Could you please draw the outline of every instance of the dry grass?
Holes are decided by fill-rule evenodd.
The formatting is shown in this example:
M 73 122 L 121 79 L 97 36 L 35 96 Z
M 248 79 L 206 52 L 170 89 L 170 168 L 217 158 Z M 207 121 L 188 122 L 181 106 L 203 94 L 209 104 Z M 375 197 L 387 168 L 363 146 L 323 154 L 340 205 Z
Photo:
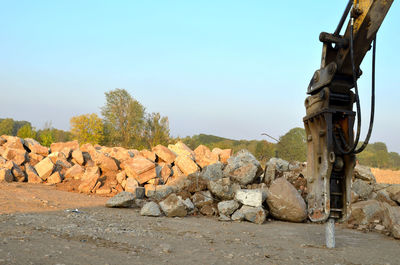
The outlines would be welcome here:
M 376 179 L 377 183 L 397 184 L 400 184 L 400 171 L 395 171 L 386 169 L 372 168 L 371 169 L 371 170 L 374 175 Z

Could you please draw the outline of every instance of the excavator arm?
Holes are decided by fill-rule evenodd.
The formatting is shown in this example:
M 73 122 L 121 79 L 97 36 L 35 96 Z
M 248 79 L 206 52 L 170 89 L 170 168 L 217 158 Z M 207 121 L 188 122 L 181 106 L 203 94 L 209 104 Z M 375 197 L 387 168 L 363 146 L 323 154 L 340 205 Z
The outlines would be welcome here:
M 307 135 L 307 163 L 308 199 L 308 214 L 310 219 L 315 222 L 325 221 L 329 218 L 343 220 L 348 217 L 351 198 L 351 180 L 355 164 L 355 154 L 363 150 L 356 147 L 359 141 L 361 120 L 360 105 L 358 94 L 357 80 L 361 75 L 360 65 L 375 39 L 378 31 L 394 0 L 350 0 L 340 21 L 333 35 L 322 31 L 319 38 L 323 45 L 320 69 L 315 72 L 311 80 L 307 92 L 309 96 L 305 99 L 306 115 L 303 119 Z M 356 112 L 352 110 L 355 103 L 357 107 L 357 132 L 354 136 L 354 124 L 356 120 Z M 349 16 L 348 23 L 343 35 L 339 35 L 343 26 Z M 372 128 L 371 124 L 367 138 L 369 138 Z

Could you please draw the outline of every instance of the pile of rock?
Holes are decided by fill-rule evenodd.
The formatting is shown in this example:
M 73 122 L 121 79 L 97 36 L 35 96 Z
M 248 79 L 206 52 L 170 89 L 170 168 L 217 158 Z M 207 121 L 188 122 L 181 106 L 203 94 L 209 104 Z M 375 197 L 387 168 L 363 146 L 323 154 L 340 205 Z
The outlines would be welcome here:
M 259 224 L 263 224 L 268 216 L 281 220 L 296 222 L 302 222 L 307 218 L 306 203 L 296 188 L 284 177 L 277 176 L 286 170 L 275 166 L 281 163 L 287 163 L 288 167 L 286 171 L 289 172 L 289 164 L 293 175 L 286 174 L 289 180 L 294 179 L 296 183 L 301 183 L 297 180 L 305 178 L 301 176 L 293 177 L 294 172 L 302 171 L 305 166 L 298 163 L 290 165 L 287 161 L 271 159 L 269 167 L 277 167 L 276 174 L 272 178 L 272 169 L 266 175 L 260 164 L 254 156 L 245 149 L 224 160 L 227 162 L 217 161 L 204 165 L 201 169 L 175 179 L 167 184 L 154 186 L 146 189 L 146 197 L 151 200 L 145 203 L 140 200 L 136 205 L 142 205 L 141 215 L 154 216 L 182 217 L 188 215 L 196 215 L 217 216 L 222 221 L 240 221 L 244 220 Z M 124 204 L 125 194 L 119 194 L 110 200 L 107 206 L 112 207 L 119 207 L 119 203 Z M 186 145 L 185 150 L 190 152 L 180 155 L 195 161 L 191 157 L 190 150 Z M 307 188 L 300 185 L 305 192 Z M 269 176 L 268 180 L 263 176 Z
M 361 230 L 373 230 L 390 235 L 397 239 L 400 239 L 400 184 L 381 184 L 377 183 L 371 171 L 368 167 L 357 165 L 355 171 L 352 186 L 352 195 L 351 214 L 348 220 L 349 226 Z

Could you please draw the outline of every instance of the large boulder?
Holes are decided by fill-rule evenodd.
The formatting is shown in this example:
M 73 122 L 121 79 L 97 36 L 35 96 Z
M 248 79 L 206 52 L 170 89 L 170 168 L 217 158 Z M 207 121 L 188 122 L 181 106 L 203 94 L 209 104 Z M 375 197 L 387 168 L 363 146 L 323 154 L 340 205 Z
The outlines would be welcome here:
M 14 179 L 14 177 L 11 170 L 6 168 L 0 168 L 0 182 L 12 182 Z
M 240 189 L 240 185 L 236 183 L 232 183 L 230 179 L 231 178 L 221 178 L 223 179 L 214 180 L 216 181 L 210 180 L 208 183 L 208 188 L 211 192 L 213 195 L 222 200 L 232 200 L 234 197 L 236 191 Z
M 172 186 L 164 185 L 159 185 L 147 184 L 143 187 L 145 188 L 145 193 L 146 197 L 159 201 L 165 198 L 169 195 L 175 192 L 176 192 L 176 188 Z
M 400 184 L 394 184 L 386 188 L 386 192 L 387 191 L 389 195 L 392 200 L 398 202 L 396 203 L 400 204 Z
M 23 145 L 24 141 L 20 138 L 15 136 L 2 135 L 2 138 L 5 139 L 6 139 L 6 141 L 2 146 L 5 148 L 9 148 L 16 149 L 25 150 Z
M 79 144 L 77 140 L 73 140 L 75 141 L 63 142 L 51 143 L 50 148 L 52 153 L 57 152 L 61 152 L 65 149 L 72 150 L 70 151 L 74 150 L 79 149 Z
M 366 225 L 373 224 L 377 222 L 383 222 L 384 218 L 384 210 L 383 203 L 379 202 L 375 200 L 369 200 L 365 201 L 361 201 L 351 205 L 351 213 L 347 222 L 351 224 L 362 225 Z
M 75 164 L 75 165 L 71 167 L 65 172 L 64 177 L 67 179 L 81 179 L 84 173 L 84 168 L 78 164 Z
M 135 157 L 127 160 L 121 164 L 121 168 L 123 168 L 124 169 L 127 176 L 135 179 L 137 180 L 139 184 L 143 184 L 157 176 L 156 170 L 156 166 L 154 163 L 147 159 L 143 157 L 139 156 L 135 156 Z
M 143 216 L 149 216 L 158 217 L 162 215 L 159 205 L 157 203 L 150 201 L 143 205 L 143 206 L 140 213 Z
M 28 183 L 42 183 L 43 181 L 39 176 L 36 171 L 30 164 L 26 165 L 26 169 L 25 170 L 27 175 Z
M 47 156 L 49 153 L 49 148 L 47 147 L 42 146 L 40 143 L 35 140 L 31 138 L 25 138 L 24 141 L 24 145 L 33 153 L 38 154 L 43 156 Z
M 218 210 L 220 214 L 220 215 L 229 216 L 235 212 L 239 207 L 240 206 L 239 203 L 234 200 L 231 200 L 227 201 L 222 201 L 217 204 Z
M 276 218 L 282 220 L 294 222 L 300 222 L 304 221 L 307 217 L 306 205 L 304 200 L 297 191 L 292 184 L 289 183 L 285 178 L 279 178 L 273 181 L 268 190 L 267 195 L 267 203 L 269 207 L 271 214 Z
M 168 149 L 172 150 L 173 152 L 179 156 L 187 156 L 192 158 L 193 160 L 195 156 L 195 154 L 187 145 L 180 141 L 179 141 L 174 145 L 170 144 L 169 146 L 168 144 Z
M 367 200 L 372 192 L 373 190 L 373 186 L 368 184 L 367 182 L 360 179 L 356 179 L 352 184 L 352 190 L 363 200 Z
M 160 206 L 162 210 L 167 217 L 183 217 L 187 215 L 187 209 L 183 199 L 179 196 L 178 196 L 174 193 L 172 194 L 171 194 L 165 199 L 159 203 Z
M 81 150 L 77 149 L 75 150 L 73 150 L 71 154 L 73 161 L 82 166 L 84 163 L 85 162 L 83 154 Z
M 3 157 L 7 160 L 11 160 L 17 164 L 18 165 L 20 165 L 24 163 L 27 159 L 27 153 L 24 149 L 6 148 L 5 147 L 5 151 L 2 154 Z
M 249 151 L 245 150 L 241 150 L 233 156 L 228 159 L 228 163 L 224 170 L 224 175 L 228 177 L 242 185 L 246 185 L 252 183 L 256 178 L 260 177 L 263 171 L 259 162 Z
M 87 168 L 82 178 L 82 182 L 81 183 L 78 187 L 78 191 L 82 193 L 89 193 L 93 191 L 94 191 L 95 188 L 98 181 L 100 177 L 100 169 L 96 166 L 88 168 Z
M 154 151 L 159 158 L 167 163 L 172 164 L 175 160 L 177 155 L 172 151 L 166 147 L 161 145 L 157 145 L 151 150 Z
M 391 206 L 387 204 L 384 204 L 384 216 L 383 225 L 390 231 L 392 236 L 397 239 L 400 239 L 400 207 L 396 206 Z
M 194 151 L 195 159 L 196 163 L 202 168 L 218 162 L 219 160 L 219 155 L 215 153 L 211 152 L 211 150 L 207 147 L 203 145 L 199 145 Z
M 256 207 L 260 207 L 266 198 L 266 193 L 260 190 L 256 189 L 248 190 L 250 189 L 242 189 L 237 191 L 235 195 L 235 200 L 236 200 L 245 205 Z
M 371 184 L 376 183 L 376 180 L 370 168 L 366 166 L 364 166 L 357 164 L 354 169 L 354 177 L 361 180 L 366 181 Z
M 214 148 L 212 151 L 212 153 L 216 154 L 219 158 L 219 161 L 225 164 L 228 163 L 228 159 L 231 157 L 233 153 L 232 149 L 226 149 Z
M 376 192 L 376 198 L 374 198 L 378 201 L 387 203 L 392 206 L 397 206 L 397 203 L 390 198 L 390 194 L 384 189 L 383 189 Z
M 188 175 L 192 174 L 199 171 L 199 167 L 197 165 L 189 156 L 179 155 L 175 160 L 175 165 L 177 165 L 183 174 L 187 176 Z
M 255 207 L 244 205 L 240 208 L 239 212 L 240 211 L 244 218 L 246 220 L 253 223 L 260 224 L 264 223 L 268 214 L 268 212 L 262 207 Z M 236 221 L 238 213 L 234 217 Z
M 52 175 L 47 178 L 47 183 L 50 184 L 55 184 L 60 183 L 62 182 L 62 178 L 59 172 L 57 171 L 52 174 Z
M 201 174 L 203 178 L 208 180 L 215 181 L 223 178 L 224 176 L 223 172 L 224 166 L 225 165 L 220 162 L 219 162 L 212 164 L 204 168 L 203 169 L 201 173 Z
M 214 202 L 212 194 L 208 190 L 206 191 L 200 191 L 195 193 L 191 198 L 193 203 L 196 207 L 200 209 L 202 207 L 206 205 L 212 205 Z
M 142 156 L 148 159 L 153 162 L 157 161 L 156 160 L 156 155 L 154 151 L 150 151 L 146 149 L 144 149 L 140 151 L 141 156 Z
M 106 202 L 106 206 L 109 207 L 127 208 L 135 206 L 135 197 L 132 193 L 123 191 L 111 198 Z

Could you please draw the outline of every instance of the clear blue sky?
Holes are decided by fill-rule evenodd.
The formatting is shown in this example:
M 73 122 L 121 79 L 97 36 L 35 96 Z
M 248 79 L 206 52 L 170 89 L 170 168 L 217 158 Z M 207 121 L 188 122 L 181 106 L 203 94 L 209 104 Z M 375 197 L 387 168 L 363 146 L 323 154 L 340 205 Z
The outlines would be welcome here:
M 319 67 L 322 45 L 318 40 L 320 31 L 333 31 L 348 1 L 252 1 L 186 1 L 149 0 L 145 1 L 0 1 L 0 116 L 30 121 L 38 128 L 42 128 L 47 120 L 55 127 L 68 130 L 71 116 L 89 113 L 99 113 L 105 101 L 104 92 L 117 88 L 124 88 L 151 112 L 158 112 L 169 117 L 171 132 L 175 137 L 204 133 L 237 139 L 262 139 L 262 131 L 278 137 L 294 127 L 301 127 L 305 110 L 303 105 L 309 81 L 314 71 Z M 377 58 L 377 115 L 372 141 L 386 141 L 390 150 L 400 152 L 399 86 L 400 82 L 399 50 L 400 36 L 400 11 L 398 3 L 394 3 L 379 33 Z M 368 123 L 370 84 L 370 54 L 363 65 L 364 75 L 360 83 L 364 110 L 364 125 Z M 364 136 L 367 129 L 363 127 Z

